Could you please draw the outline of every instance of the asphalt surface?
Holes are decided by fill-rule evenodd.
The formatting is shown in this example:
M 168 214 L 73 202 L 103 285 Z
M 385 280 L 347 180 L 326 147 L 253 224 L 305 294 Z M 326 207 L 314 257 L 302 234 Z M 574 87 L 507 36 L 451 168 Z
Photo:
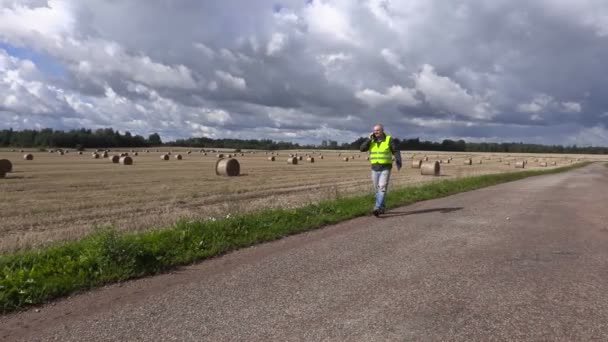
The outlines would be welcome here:
M 53 341 L 476 341 L 510 340 L 563 341 L 608 340 L 608 169 L 601 163 L 565 173 L 535 177 L 395 209 L 380 218 L 365 217 L 242 250 L 167 274 L 103 288 L 25 312 L 0 317 L 0 340 Z

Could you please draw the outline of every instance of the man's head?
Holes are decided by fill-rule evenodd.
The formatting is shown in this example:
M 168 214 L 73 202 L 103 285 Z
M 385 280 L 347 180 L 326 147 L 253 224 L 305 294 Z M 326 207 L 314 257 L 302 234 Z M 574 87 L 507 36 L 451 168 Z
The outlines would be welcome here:
M 376 138 L 382 138 L 384 135 L 384 128 L 382 124 L 378 123 L 373 127 L 373 133 Z

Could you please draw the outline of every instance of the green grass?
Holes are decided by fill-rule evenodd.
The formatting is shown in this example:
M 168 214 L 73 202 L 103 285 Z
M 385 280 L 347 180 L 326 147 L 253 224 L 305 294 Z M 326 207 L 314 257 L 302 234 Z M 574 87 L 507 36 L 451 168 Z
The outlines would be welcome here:
M 218 220 L 198 221 L 181 221 L 166 229 L 134 234 L 121 234 L 109 228 L 100 230 L 87 238 L 38 250 L 18 252 L 13 254 L 0 256 L 0 312 L 5 313 L 106 284 L 163 272 L 180 265 L 184 265 L 258 243 L 268 241 L 368 214 L 373 201 L 372 195 L 336 199 L 291 210 L 269 210 L 245 214 Z M 589 164 L 581 164 L 544 171 L 527 171 L 439 181 L 415 187 L 401 188 L 389 193 L 387 206 L 391 208 L 429 199 L 436 198 L 537 175 L 561 172 Z

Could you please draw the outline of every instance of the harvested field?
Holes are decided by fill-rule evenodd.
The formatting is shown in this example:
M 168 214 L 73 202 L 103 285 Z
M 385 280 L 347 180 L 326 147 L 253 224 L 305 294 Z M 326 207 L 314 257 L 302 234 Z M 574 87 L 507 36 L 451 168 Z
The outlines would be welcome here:
M 313 163 L 269 163 L 266 153 L 237 155 L 241 175 L 237 177 L 216 176 L 216 153 L 205 155 L 197 150 L 179 162 L 174 158 L 164 161 L 160 159 L 162 152 L 139 153 L 131 167 L 117 167 L 106 159 L 92 159 L 90 151 L 82 155 L 71 153 L 63 155 L 33 152 L 35 160 L 25 161 L 21 152 L 12 152 L 8 149 L 0 152 L 0 158 L 13 161 L 13 171 L 0 180 L 0 214 L 0 252 L 8 251 L 42 245 L 55 241 L 74 239 L 87 235 L 99 226 L 113 225 L 120 230 L 136 231 L 168 226 L 180 219 L 194 219 L 211 218 L 271 207 L 293 207 L 339 196 L 371 192 L 370 167 L 363 154 L 344 163 L 344 156 L 358 155 L 357 151 L 340 152 L 323 150 L 323 158 L 319 158 Z M 416 151 L 403 152 L 404 166 L 399 173 L 394 169 L 391 178 L 391 187 L 485 174 L 551 168 L 570 165 L 570 161 L 605 160 L 605 156 L 589 156 L 446 153 L 441 154 Z M 419 158 L 429 154 L 429 161 L 453 159 L 452 164 L 442 163 L 440 177 L 421 176 L 420 169 L 411 169 L 411 159 L 414 154 Z M 317 151 L 280 151 L 281 157 L 291 154 L 318 156 Z M 465 158 L 481 159 L 491 157 L 482 164 L 464 165 Z M 524 169 L 515 169 L 514 163 L 525 159 L 531 161 Z M 536 157 L 548 162 L 547 168 L 533 162 Z M 187 154 L 187 149 L 173 148 L 173 153 Z M 504 165 L 504 161 L 511 161 L 511 165 Z

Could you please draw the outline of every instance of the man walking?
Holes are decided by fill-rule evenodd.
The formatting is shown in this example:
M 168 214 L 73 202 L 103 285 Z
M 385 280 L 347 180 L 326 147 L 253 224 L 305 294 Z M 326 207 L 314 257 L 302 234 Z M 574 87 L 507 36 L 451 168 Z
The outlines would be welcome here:
M 402 166 L 402 162 L 400 153 L 397 147 L 397 143 L 391 136 L 384 133 L 384 126 L 379 123 L 374 126 L 373 130 L 368 139 L 365 140 L 360 147 L 361 152 L 369 151 L 369 157 L 371 164 L 371 175 L 374 186 L 376 199 L 372 214 L 377 217 L 385 211 L 385 197 L 387 192 L 392 166 L 392 156 L 395 157 L 396 164 L 398 171 Z

